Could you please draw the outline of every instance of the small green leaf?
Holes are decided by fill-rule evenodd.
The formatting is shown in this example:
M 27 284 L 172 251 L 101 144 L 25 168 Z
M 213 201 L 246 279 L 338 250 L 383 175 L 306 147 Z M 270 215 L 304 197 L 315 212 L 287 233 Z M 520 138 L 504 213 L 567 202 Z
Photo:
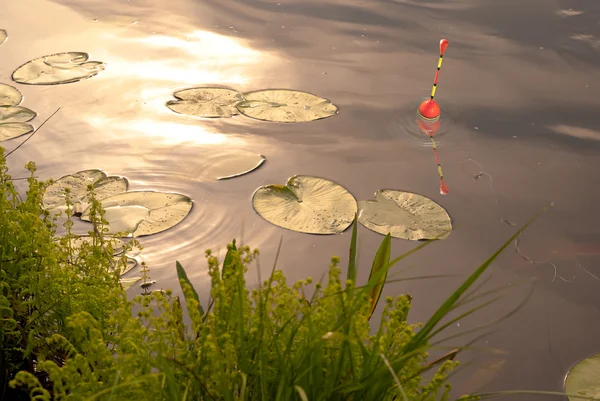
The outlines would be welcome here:
M 389 233 L 382 242 L 374 258 L 368 284 L 370 288 L 369 292 L 369 296 L 371 300 L 371 306 L 369 314 L 369 317 L 371 317 L 377 305 L 383 289 L 389 268 L 391 248 L 391 236 Z
M 184 269 L 181 264 L 177 261 L 176 260 L 176 265 L 177 275 L 181 286 L 181 281 L 185 282 L 187 284 L 191 287 L 192 294 L 194 299 L 197 301 L 198 305 L 198 310 L 201 316 L 204 316 L 204 311 L 202 306 L 201 305 L 198 294 L 189 279 Z M 185 298 L 185 293 L 184 296 Z M 187 302 L 187 297 L 186 300 Z
M 229 247 L 224 260 L 222 270 L 222 277 L 225 278 L 233 268 L 234 254 L 235 253 L 239 252 L 236 246 L 236 240 L 234 239 Z

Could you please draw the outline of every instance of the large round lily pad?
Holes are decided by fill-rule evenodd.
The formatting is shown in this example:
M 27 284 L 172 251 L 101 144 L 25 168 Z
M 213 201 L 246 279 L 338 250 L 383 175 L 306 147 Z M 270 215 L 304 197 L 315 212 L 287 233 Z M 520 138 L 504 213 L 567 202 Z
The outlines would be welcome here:
M 323 178 L 299 175 L 290 178 L 285 186 L 277 185 L 269 185 L 260 187 L 254 192 L 252 200 L 254 209 L 263 218 L 273 224 L 294 231 L 313 234 L 337 234 L 342 232 L 351 225 L 357 210 L 357 203 L 352 194 L 339 184 Z
M 0 106 L 16 106 L 21 103 L 23 97 L 20 91 L 12 86 L 6 84 L 0 83 Z
M 97 199 L 101 200 L 110 196 L 127 191 L 128 186 L 128 182 L 126 178 L 117 176 L 108 176 L 100 170 L 94 169 L 81 171 L 74 174 L 64 176 L 57 180 L 47 188 L 42 198 L 43 206 L 48 210 L 64 211 L 66 208 L 66 197 L 65 188 L 70 190 L 70 198 L 73 205 L 73 213 L 78 214 L 88 207 L 87 190 L 88 185 L 92 185 Z
M 24 64 L 15 70 L 12 75 L 12 79 L 18 83 L 36 85 L 50 85 L 71 83 L 92 77 L 104 70 L 104 63 L 96 61 L 89 61 L 89 54 L 82 52 L 65 52 L 41 57 L 30 61 Z
M 0 106 L 0 141 L 8 140 L 29 133 L 33 131 L 33 125 L 26 123 L 36 116 L 35 112 L 27 108 L 19 106 Z
M 374 200 L 359 201 L 358 221 L 370 230 L 386 235 L 390 233 L 392 237 L 411 240 L 444 239 L 449 235 L 452 229 L 451 219 L 446 210 L 432 200 L 421 195 L 395 190 L 384 189 L 376 192 Z
M 167 107 L 177 113 L 196 117 L 213 118 L 229 117 L 239 114 L 235 104 L 243 100 L 242 94 L 232 89 L 215 87 L 199 87 L 182 90 L 174 93 L 174 96 L 179 100 L 173 100 L 166 103 Z
M 180 223 L 191 211 L 193 203 L 190 198 L 182 194 L 150 191 L 132 191 L 111 196 L 100 201 L 105 212 L 104 217 L 108 223 L 108 233 L 112 234 L 128 232 L 130 236 L 137 237 L 159 233 Z M 80 215 L 82 220 L 89 221 L 89 207 Z
M 600 400 L 600 354 L 584 359 L 577 363 L 569 372 L 565 380 L 565 389 L 566 393 L 576 395 L 587 397 L 586 399 L 595 400 Z M 580 398 L 569 397 L 569 401 L 573 401 L 580 400 Z
M 8 35 L 7 34 L 6 30 L 2 29 L 0 29 L 0 45 L 5 41 Z
M 289 123 L 306 122 L 330 117 L 337 114 L 338 108 L 328 100 L 309 93 L 298 91 L 279 89 L 272 90 L 264 90 L 246 93 L 243 95 L 245 100 L 237 104 L 238 111 L 246 116 L 260 120 Z

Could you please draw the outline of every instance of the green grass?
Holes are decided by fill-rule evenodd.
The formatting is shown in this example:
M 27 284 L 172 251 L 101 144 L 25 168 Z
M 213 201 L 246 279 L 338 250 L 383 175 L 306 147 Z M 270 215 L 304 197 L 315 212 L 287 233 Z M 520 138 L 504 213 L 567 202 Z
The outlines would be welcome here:
M 92 196 L 94 230 L 90 230 L 91 242 L 76 254 L 69 245 L 71 221 L 65 223 L 67 237 L 57 242 L 55 224 L 41 208 L 41 194 L 45 185 L 33 178 L 33 164 L 26 200 L 20 199 L 7 172 L 5 161 L 0 155 L 0 331 L 1 344 L 0 377 L 2 399 L 65 400 L 192 400 L 257 401 L 292 400 L 419 401 L 448 400 L 451 388 L 447 377 L 459 365 L 455 358 L 466 345 L 433 360 L 429 356 L 435 342 L 448 325 L 488 304 L 484 303 L 466 310 L 448 323 L 449 314 L 478 298 L 468 292 L 497 256 L 522 232 L 522 228 L 464 281 L 426 322 L 411 324 L 408 320 L 412 297 L 406 293 L 386 300 L 383 306 L 379 302 L 390 268 L 430 243 L 421 243 L 409 252 L 391 259 L 391 237 L 387 235 L 373 258 L 368 282 L 357 286 L 357 235 L 355 219 L 345 279 L 337 257 L 332 258 L 324 282 L 314 282 L 311 278 L 290 284 L 275 262 L 269 276 L 263 280 L 255 264 L 259 252 L 232 242 L 222 263 L 209 251 L 205 252 L 211 283 L 210 294 L 198 294 L 180 262 L 173 264 L 185 299 L 181 300 L 170 291 L 155 291 L 129 301 L 118 283 L 119 274 L 112 261 L 112 241 L 104 236 L 102 210 Z M 250 291 L 245 277 L 259 273 L 259 287 Z M 382 307 L 382 315 L 375 323 L 371 318 L 376 307 Z M 475 394 L 462 399 L 478 399 Z

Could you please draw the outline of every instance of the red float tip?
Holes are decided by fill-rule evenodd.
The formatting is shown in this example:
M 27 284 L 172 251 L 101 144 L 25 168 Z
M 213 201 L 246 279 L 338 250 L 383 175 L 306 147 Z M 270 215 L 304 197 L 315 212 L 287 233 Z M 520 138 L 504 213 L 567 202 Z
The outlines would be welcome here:
M 418 111 L 421 117 L 427 120 L 434 120 L 440 117 L 440 107 L 434 99 L 428 99 L 423 101 L 419 107 Z
M 440 50 L 440 55 L 443 55 L 447 48 L 449 44 L 448 40 L 447 39 L 443 39 L 441 40 L 440 41 L 440 46 L 439 44 Z
M 444 180 L 442 179 L 440 183 L 440 194 L 445 195 L 446 195 L 449 193 L 449 189 Z

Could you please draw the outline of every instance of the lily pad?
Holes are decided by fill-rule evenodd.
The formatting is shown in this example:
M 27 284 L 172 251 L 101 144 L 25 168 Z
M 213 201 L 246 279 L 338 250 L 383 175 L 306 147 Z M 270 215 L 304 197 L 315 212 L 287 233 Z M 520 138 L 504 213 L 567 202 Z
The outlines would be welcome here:
M 19 122 L 26 122 L 31 120 L 36 117 L 37 114 L 33 111 L 27 108 L 19 106 L 0 106 L 0 124 L 6 123 Z
M 88 207 L 87 200 L 87 189 L 88 185 L 92 185 L 97 199 L 101 200 L 113 195 L 127 191 L 128 186 L 128 182 L 126 178 L 117 176 L 108 176 L 100 170 L 96 169 L 80 171 L 74 174 L 64 176 L 57 180 L 47 188 L 42 199 L 43 205 L 47 210 L 66 211 L 66 198 L 65 189 L 69 189 L 71 202 L 74 204 L 73 213 L 78 214 Z
M 35 112 L 27 108 L 19 106 L 0 106 L 0 141 L 8 140 L 34 131 L 34 129 L 32 125 L 25 122 L 32 120 L 36 116 Z
M 240 176 L 248 173 L 256 169 L 262 165 L 266 159 L 261 155 L 250 151 L 238 149 L 223 149 L 218 151 L 210 151 L 202 153 L 199 158 L 203 162 L 197 167 L 190 167 L 190 172 L 197 178 L 208 180 L 223 180 Z
M 376 192 L 374 200 L 358 201 L 359 208 L 358 221 L 367 228 L 378 233 L 386 235 L 390 233 L 392 237 L 411 240 L 444 239 L 449 235 L 452 229 L 451 219 L 446 210 L 432 200 L 421 195 L 395 190 L 384 189 Z
M 575 365 L 569 372 L 565 380 L 565 391 L 569 394 L 584 396 L 591 400 L 600 400 L 600 353 L 591 357 L 582 360 Z M 568 397 L 570 401 L 575 401 L 582 398 Z
M 351 225 L 357 210 L 357 203 L 352 194 L 340 185 L 332 181 L 318 177 L 298 175 L 290 178 L 285 186 L 277 185 L 269 185 L 260 187 L 254 192 L 252 200 L 254 209 L 263 218 L 273 224 L 294 231 L 313 234 L 337 234 L 342 232 Z
M 150 191 L 131 191 L 108 197 L 100 201 L 105 212 L 104 217 L 108 222 L 108 233 L 113 234 L 127 232 L 132 236 L 137 237 L 159 233 L 176 225 L 188 215 L 192 208 L 193 203 L 190 198 L 182 194 Z M 89 207 L 80 215 L 82 220 L 89 221 Z
M 143 155 L 144 159 L 158 165 L 164 165 L 171 175 L 178 174 L 196 180 L 206 181 L 223 180 L 241 176 L 251 172 L 259 167 L 265 162 L 266 158 L 262 155 L 246 150 L 241 149 L 219 148 L 204 149 L 199 151 L 185 146 L 175 146 L 171 148 Z M 179 163 L 175 168 L 173 165 L 172 154 L 189 155 L 193 160 L 184 164 Z
M 5 41 L 8 35 L 7 34 L 6 30 L 2 29 L 0 29 L 0 45 Z
M 264 90 L 246 93 L 243 95 L 245 100 L 237 104 L 239 112 L 249 117 L 260 120 L 277 122 L 292 123 L 313 121 L 333 116 L 338 113 L 338 108 L 327 99 L 305 92 L 281 89 L 276 89 L 272 90 Z
M 136 259 L 126 256 L 124 257 L 126 258 L 125 265 L 122 265 L 121 259 L 122 255 L 125 251 L 125 242 L 122 240 L 117 238 L 115 239 L 111 239 L 113 242 L 113 252 L 112 256 L 114 265 L 119 265 L 120 269 L 119 275 L 121 276 L 125 274 L 137 266 L 138 263 Z M 70 244 L 72 248 L 75 258 L 79 255 L 80 250 L 84 243 L 92 244 L 92 237 L 85 235 L 71 238 Z
M 104 70 L 104 63 L 96 61 L 89 61 L 89 54 L 82 52 L 65 52 L 41 57 L 30 61 L 24 64 L 15 70 L 12 75 L 12 79 L 18 83 L 36 85 L 50 85 L 71 83 L 92 77 Z
M 22 101 L 23 97 L 20 91 L 12 86 L 6 84 L 0 83 L 0 106 L 17 106 Z
M 75 252 L 78 252 L 85 242 L 92 244 L 92 237 L 85 235 L 82 236 L 72 238 L 70 242 L 72 247 Z M 113 256 L 118 256 L 124 253 L 126 243 L 122 240 L 117 238 L 112 241 L 114 241 L 113 250 Z
M 143 278 L 141 277 L 135 277 L 131 278 L 127 278 L 121 279 L 119 281 L 122 287 L 125 291 L 131 288 L 138 282 Z
M 167 107 L 177 113 L 191 116 L 209 118 L 216 118 L 229 117 L 239 114 L 235 104 L 243 100 L 242 94 L 232 89 L 213 87 L 199 87 L 178 91 L 173 94 L 178 100 L 173 100 L 166 103 Z
M 0 142 L 3 141 L 8 140 L 30 133 L 34 131 L 34 127 L 30 124 L 26 123 L 15 122 L 17 123 L 4 123 L 0 124 Z

